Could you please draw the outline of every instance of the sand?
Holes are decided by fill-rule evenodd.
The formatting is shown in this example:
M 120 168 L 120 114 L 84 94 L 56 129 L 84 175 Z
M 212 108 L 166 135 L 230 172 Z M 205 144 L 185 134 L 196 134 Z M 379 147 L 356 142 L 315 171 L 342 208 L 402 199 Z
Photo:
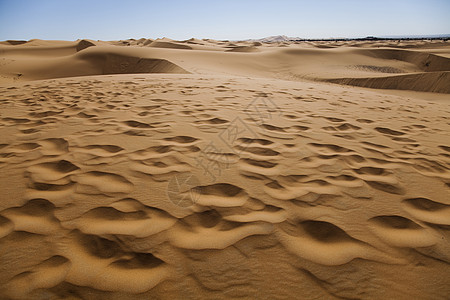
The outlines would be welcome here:
M 0 44 L 0 299 L 447 299 L 450 292 L 450 96 L 450 47 L 444 42 L 411 41 L 266 43 L 201 40 L 174 41 L 166 38 L 158 40 L 94 41 L 7 41 Z

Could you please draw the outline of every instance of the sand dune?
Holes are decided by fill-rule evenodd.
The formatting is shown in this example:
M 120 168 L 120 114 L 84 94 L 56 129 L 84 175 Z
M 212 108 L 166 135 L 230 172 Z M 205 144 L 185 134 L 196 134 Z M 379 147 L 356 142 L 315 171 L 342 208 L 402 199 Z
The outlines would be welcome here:
M 171 42 L 166 42 L 154 41 L 147 46 L 152 47 L 161 48 L 180 49 L 191 49 L 193 48 L 187 45 L 179 44 Z
M 253 46 L 236 46 L 226 51 L 229 52 L 257 52 L 259 51 L 257 47 Z
M 91 68 L 95 68 L 99 72 L 96 74 L 122 74 L 145 73 L 189 73 L 177 65 L 176 65 L 166 60 L 162 59 L 143 58 L 131 56 L 127 56 L 113 53 L 100 53 L 84 53 L 78 57 L 89 62 Z
M 175 41 L 168 39 L 151 40 L 142 38 L 109 43 L 84 40 L 73 42 L 58 41 L 54 42 L 36 40 L 12 46 L 9 42 L 0 47 L 4 56 L 1 77 L 3 82 L 104 74 L 131 73 L 180 73 L 217 74 L 286 79 L 291 80 L 316 80 L 371 88 L 409 90 L 442 93 L 448 93 L 449 82 L 446 73 L 450 71 L 450 53 L 445 44 L 432 43 L 436 48 L 417 51 L 411 44 L 411 49 L 388 48 L 381 42 L 372 42 L 372 48 L 366 43 L 364 47 L 349 47 L 345 44 L 327 43 L 302 43 L 278 43 L 242 42 L 226 43 L 209 40 L 197 40 Z M 95 49 L 85 49 L 96 45 Z
M 87 41 L 80 41 L 80 42 L 70 46 L 59 47 L 49 51 L 45 48 L 33 49 L 24 49 L 26 53 L 38 51 L 37 57 L 32 58 L 28 55 L 24 58 L 19 60 L 13 59 L 12 67 L 8 73 L 2 75 L 3 78 L 11 80 L 24 79 L 43 79 L 95 75 L 118 74 L 149 73 L 188 73 L 184 69 L 164 59 L 143 57 L 139 56 L 112 48 L 98 46 L 94 48 L 92 43 Z M 45 57 L 40 56 L 40 52 L 50 52 L 53 51 L 59 53 L 53 57 L 48 57 L 48 53 Z M 12 68 L 19 68 L 21 72 L 14 72 Z M 5 69 L 9 69 L 7 65 Z
M 420 68 L 423 72 L 450 71 L 450 60 L 447 58 L 432 54 L 408 50 L 376 49 L 372 49 L 374 50 L 360 52 L 366 55 L 384 59 L 393 60 L 403 61 L 408 62 L 414 64 Z
M 334 79 L 326 80 L 329 82 L 372 88 L 383 89 L 390 89 L 409 90 L 429 92 L 442 93 L 450 94 L 450 72 L 430 72 L 428 73 L 423 73 L 404 75 L 391 76 L 372 78 L 350 78 Z
M 378 43 L 355 46 L 333 44 L 274 44 L 190 39 L 186 41 L 140 39 L 110 42 L 79 40 L 74 42 L 40 41 L 1 44 L 0 153 L 0 299 L 299 299 L 401 299 L 446 299 L 450 293 L 450 206 L 449 77 L 448 60 L 444 55 L 447 46 L 432 50 L 420 45 L 421 50 L 377 48 Z M 400 96 L 357 87 L 412 90 Z M 427 91 L 429 97 L 444 101 L 427 101 L 414 91 Z M 258 52 L 227 51 L 252 48 Z M 158 42 L 170 48 L 150 46 Z
M 89 47 L 95 46 L 95 43 L 92 41 L 86 40 L 82 40 L 78 42 L 76 46 L 76 50 L 77 52 L 85 49 Z
M 27 43 L 27 41 L 23 40 L 9 40 L 5 41 L 1 41 L 0 44 L 5 45 L 21 45 Z

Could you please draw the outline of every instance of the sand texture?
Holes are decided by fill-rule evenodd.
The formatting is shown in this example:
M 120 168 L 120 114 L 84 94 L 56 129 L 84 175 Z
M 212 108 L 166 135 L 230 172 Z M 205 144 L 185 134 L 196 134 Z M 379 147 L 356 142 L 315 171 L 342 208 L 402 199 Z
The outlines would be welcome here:
M 331 42 L 275 43 L 237 42 L 192 39 L 184 41 L 142 39 L 110 42 L 92 41 L 1 41 L 0 45 L 0 299 L 448 299 L 450 292 L 450 48 L 445 42 Z

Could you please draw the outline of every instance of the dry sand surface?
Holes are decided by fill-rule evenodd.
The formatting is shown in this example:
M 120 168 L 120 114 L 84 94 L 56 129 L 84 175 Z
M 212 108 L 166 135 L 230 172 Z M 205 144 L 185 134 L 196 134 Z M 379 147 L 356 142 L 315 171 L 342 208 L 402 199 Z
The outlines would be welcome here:
M 110 42 L 90 41 L 7 41 L 0 44 L 0 299 L 448 299 L 450 292 L 450 49 L 448 42 L 434 41 L 315 42 L 281 43 L 238 42 L 192 39 L 184 41 L 142 39 Z

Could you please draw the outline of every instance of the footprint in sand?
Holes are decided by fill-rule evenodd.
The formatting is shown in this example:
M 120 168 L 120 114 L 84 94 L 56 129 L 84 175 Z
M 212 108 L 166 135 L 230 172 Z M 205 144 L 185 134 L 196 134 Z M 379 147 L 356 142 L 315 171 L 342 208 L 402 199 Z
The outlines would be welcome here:
M 392 194 L 401 195 L 405 194 L 405 190 L 399 183 L 395 176 L 389 171 L 383 168 L 368 166 L 357 168 L 353 168 L 353 171 L 356 177 L 364 181 L 371 187 L 377 190 Z
M 273 144 L 275 142 L 266 139 L 250 138 L 239 138 L 238 141 L 244 144 L 248 145 L 253 144 L 257 144 L 265 146 Z
M 59 160 L 59 161 L 44 163 L 31 166 L 27 169 L 27 173 L 28 172 L 32 181 L 36 182 L 45 183 L 49 183 L 66 184 L 70 182 L 70 178 L 66 178 L 70 175 L 77 173 L 77 171 L 81 169 L 77 166 L 66 160 Z
M 415 218 L 424 222 L 440 225 L 450 225 L 450 205 L 438 202 L 425 198 L 420 197 L 418 198 L 409 198 L 404 200 L 403 203 L 405 210 Z
M 85 213 L 74 222 L 71 222 L 71 226 L 78 229 L 83 233 L 103 236 L 104 235 L 123 235 L 134 236 L 138 238 L 144 238 L 161 232 L 173 226 L 177 220 L 164 211 L 159 209 L 145 206 L 133 199 L 128 199 L 115 202 L 109 207 L 99 207 L 92 209 Z
M 398 195 L 403 195 L 406 193 L 405 189 L 400 186 L 397 184 L 392 184 L 387 182 L 379 181 L 370 181 L 366 180 L 366 183 L 373 188 L 387 193 Z
M 353 150 L 349 149 L 348 148 L 333 144 L 310 143 L 309 143 L 308 146 L 314 151 L 320 154 L 328 155 L 332 155 L 336 154 L 353 152 Z
M 310 130 L 311 128 L 307 126 L 299 125 L 295 125 L 290 127 L 289 132 L 296 133 L 301 132 L 305 132 Z M 300 135 L 298 136 L 304 136 L 302 135 L 298 134 Z
M 216 117 L 212 118 L 203 120 L 195 121 L 194 123 L 201 125 L 208 125 L 206 126 L 213 125 L 219 125 L 227 123 L 229 123 L 229 121 L 218 117 Z
M 356 121 L 361 123 L 368 124 L 374 123 L 375 121 L 368 119 L 356 119 Z
M 13 151 L 17 153 L 26 153 L 37 149 L 41 147 L 42 146 L 36 143 L 24 143 L 13 147 L 12 150 Z
M 163 145 L 159 146 L 155 146 L 145 149 L 139 150 L 130 154 L 129 157 L 133 160 L 137 160 L 137 161 L 150 159 L 155 158 L 159 158 L 167 156 L 174 151 L 173 146 L 169 145 Z
M 243 175 L 249 177 L 247 176 L 261 177 L 275 175 L 279 174 L 280 169 L 276 167 L 280 164 L 275 162 L 271 162 L 267 160 L 246 158 L 241 158 L 238 163 L 239 168 L 239 172 Z
M 120 160 L 120 156 L 125 152 L 123 148 L 119 146 L 115 145 L 86 145 L 88 146 L 74 147 L 73 150 L 73 158 L 79 161 L 83 161 L 83 165 L 98 165 L 107 163 L 111 163 L 115 158 L 118 162 Z
M 417 157 L 415 158 L 411 158 L 406 160 L 407 163 L 412 165 L 412 167 L 422 174 L 428 176 L 436 177 L 440 177 L 446 179 L 450 178 L 450 171 L 448 167 L 443 163 L 436 160 L 423 157 Z
M 55 206 L 50 201 L 43 199 L 34 199 L 29 201 L 21 207 L 12 208 L 2 211 L 2 215 L 7 218 L 7 219 L 3 226 L 6 231 L 10 229 L 10 224 L 7 220 L 13 223 L 14 229 L 16 231 L 21 231 L 43 235 L 51 235 L 61 228 L 59 220 L 55 218 L 54 214 Z
M 400 136 L 405 135 L 405 133 L 400 131 L 394 130 L 389 128 L 381 127 L 376 127 L 375 130 L 383 134 L 391 136 Z
M 298 132 L 296 130 L 292 130 L 288 127 L 281 127 L 269 124 L 264 123 L 260 125 L 260 129 L 259 132 L 264 136 L 266 136 L 272 139 L 288 140 L 292 140 L 294 138 L 293 135 L 294 134 Z M 255 122 L 252 119 L 251 122 Z
M 88 152 L 92 152 L 96 155 L 104 157 L 113 156 L 120 152 L 124 150 L 122 147 L 115 145 L 89 145 L 84 147 L 83 146 L 82 150 L 88 150 Z
M 361 129 L 361 127 L 347 123 L 343 123 L 343 124 L 336 126 L 332 126 L 322 127 L 323 130 L 333 132 L 355 132 Z
M 241 173 L 246 176 L 261 175 L 267 176 L 271 174 L 273 175 L 278 171 L 275 169 L 271 169 L 278 165 L 277 160 L 281 159 L 281 153 L 272 149 L 273 142 L 263 139 L 257 139 L 241 138 L 237 141 L 240 143 L 234 146 L 241 158 L 239 161 L 239 168 Z
M 356 258 L 360 258 L 384 262 L 393 262 L 393 259 L 373 248 L 367 244 L 352 237 L 345 231 L 339 227 L 331 223 L 324 221 L 308 220 L 293 224 L 281 223 L 281 229 L 277 231 L 277 235 L 280 241 L 287 250 L 298 256 L 319 264 L 331 266 L 336 265 L 341 265 L 349 262 Z
M 60 138 L 48 138 L 50 139 L 46 139 L 36 142 L 42 147 L 40 150 L 43 155 L 53 156 L 54 155 L 60 155 L 66 153 L 69 149 L 69 144 L 66 139 Z
M 343 119 L 338 118 L 334 117 L 322 117 L 329 121 L 333 123 L 338 123 L 345 122 L 345 120 Z
M 231 207 L 237 207 L 242 205 L 248 200 L 248 196 L 246 192 L 241 188 L 235 185 L 226 183 L 218 183 L 216 184 L 201 186 L 196 187 L 196 190 L 199 194 L 197 198 L 196 204 L 204 206 Z
M 2 119 L 4 121 L 5 121 L 10 124 L 13 125 L 25 124 L 31 122 L 32 120 L 25 118 L 16 118 L 7 117 Z
M 421 226 L 409 219 L 398 215 L 389 215 L 385 216 L 379 216 L 369 219 L 370 228 L 374 233 L 377 236 L 383 241 L 388 244 L 395 247 L 402 247 L 415 248 L 432 246 L 438 242 L 438 237 L 432 230 Z
M 123 123 L 127 126 L 132 128 L 147 129 L 155 128 L 155 127 L 149 124 L 140 122 L 138 121 L 132 120 L 128 120 L 130 121 L 124 121 Z
M 71 267 L 65 279 L 69 283 L 82 286 L 86 286 L 105 291 L 113 291 L 129 293 L 133 294 L 146 292 L 161 282 L 169 278 L 171 272 L 171 268 L 168 264 L 151 253 L 142 253 L 126 251 L 122 250 L 118 243 L 110 240 L 93 235 L 86 235 L 75 230 L 69 235 L 67 240 L 60 246 L 62 254 L 70 261 Z
M 260 126 L 269 131 L 272 131 L 284 133 L 286 132 L 285 128 L 280 127 L 273 125 L 267 124 L 263 124 Z
M 446 152 L 450 153 L 450 146 L 440 145 L 439 144 L 439 148 L 445 151 Z
M 195 142 L 199 139 L 189 136 L 176 136 L 174 137 L 164 138 L 164 140 L 176 145 L 177 144 L 190 144 Z
M 229 123 L 229 121 L 218 117 L 213 117 L 215 118 L 210 118 L 202 120 L 197 120 L 193 122 L 202 132 L 211 133 L 217 133 L 225 128 L 227 128 L 223 125 Z
M 129 193 L 134 190 L 134 185 L 124 177 L 120 175 L 112 173 L 96 171 L 92 171 L 87 173 L 79 174 L 70 177 L 77 183 L 76 192 L 80 193 L 89 194 L 100 194 Z
M 187 172 L 191 171 L 192 167 L 187 163 L 182 161 L 175 156 L 171 155 L 165 155 L 163 156 L 158 156 L 141 160 L 135 160 L 135 162 L 130 165 L 130 169 L 136 172 L 136 176 L 143 175 L 151 177 L 154 181 L 164 181 L 168 179 L 175 174 L 180 173 Z
M 59 284 L 65 280 L 71 266 L 71 262 L 66 258 L 59 255 L 51 257 L 44 261 L 34 266 L 30 266 L 30 271 L 23 272 L 15 276 L 3 286 L 4 294 L 13 299 L 29 299 L 34 298 L 30 293 L 36 290 L 45 289 L 49 289 Z
M 14 223 L 9 219 L 1 215 L 0 216 L 0 238 L 2 238 L 7 235 L 14 231 Z
M 281 154 L 277 151 L 273 150 L 269 148 L 260 147 L 256 147 L 248 146 L 248 147 L 237 145 L 236 148 L 237 149 L 243 152 L 248 152 L 246 153 L 254 154 L 254 156 L 261 157 L 275 157 Z
M 273 225 L 268 223 L 243 223 L 226 221 L 220 213 L 214 209 L 209 209 L 202 212 L 199 212 L 190 216 L 183 218 L 183 223 L 179 223 L 169 231 L 168 235 L 170 243 L 179 248 L 198 250 L 205 249 L 224 249 L 247 237 L 254 235 L 265 235 L 271 233 L 273 229 Z M 217 190 L 218 186 L 213 188 Z M 228 205 L 222 202 L 221 204 Z

